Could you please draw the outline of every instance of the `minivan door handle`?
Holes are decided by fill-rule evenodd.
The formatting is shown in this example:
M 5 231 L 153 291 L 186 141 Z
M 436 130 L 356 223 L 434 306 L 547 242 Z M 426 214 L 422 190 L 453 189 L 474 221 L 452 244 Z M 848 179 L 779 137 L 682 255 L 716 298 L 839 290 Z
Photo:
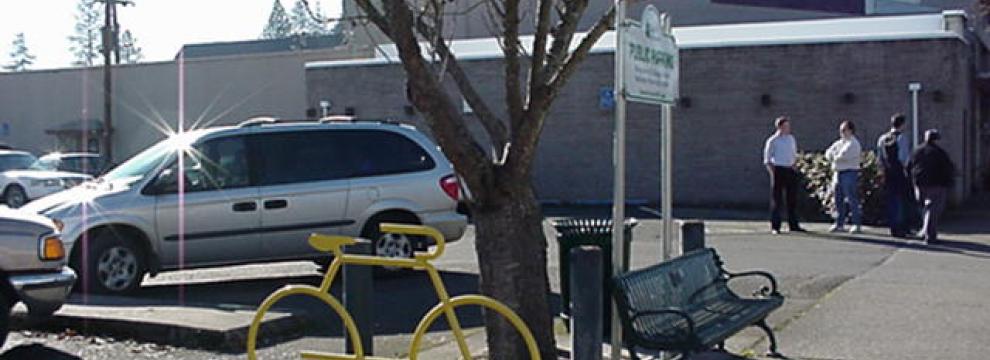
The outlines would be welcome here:
M 288 204 L 287 200 L 282 199 L 279 199 L 275 200 L 268 200 L 264 201 L 264 208 L 267 209 L 280 209 L 285 208 L 289 205 Z
M 238 203 L 234 203 L 232 207 L 234 212 L 248 212 L 257 210 L 257 206 L 256 202 L 242 202 Z

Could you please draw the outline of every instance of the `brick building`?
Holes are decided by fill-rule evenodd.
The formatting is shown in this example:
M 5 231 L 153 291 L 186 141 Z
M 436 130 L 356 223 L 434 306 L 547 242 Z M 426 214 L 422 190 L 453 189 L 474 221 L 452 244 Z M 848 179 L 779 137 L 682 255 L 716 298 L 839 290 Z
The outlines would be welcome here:
M 987 168 L 987 121 L 975 66 L 983 47 L 967 32 L 962 11 L 933 14 L 845 18 L 684 27 L 674 27 L 681 51 L 681 103 L 674 111 L 675 201 L 679 205 L 764 206 L 768 181 L 760 156 L 763 142 L 772 130 L 772 118 L 783 113 L 791 116 L 801 150 L 823 150 L 837 135 L 836 127 L 842 118 L 857 122 L 861 141 L 870 149 L 887 126 L 887 120 L 893 112 L 911 113 L 909 82 L 922 83 L 919 128 L 939 127 L 945 135 L 943 143 L 961 169 L 955 196 L 958 201 L 979 187 L 981 172 Z M 613 36 L 608 33 L 563 92 L 550 114 L 542 138 L 534 172 L 537 195 L 546 202 L 609 202 L 611 194 L 613 110 L 600 108 L 599 93 L 613 84 Z M 308 104 L 330 99 L 338 111 L 350 111 L 360 117 L 406 119 L 425 128 L 404 97 L 404 74 L 395 61 L 394 47 L 382 45 L 383 54 L 371 59 L 307 63 Z M 628 111 L 627 195 L 631 201 L 656 202 L 659 195 L 659 108 L 633 104 Z M 471 76 L 487 81 L 478 82 L 479 91 L 494 105 L 503 99 L 499 50 L 491 38 L 456 41 L 454 50 Z

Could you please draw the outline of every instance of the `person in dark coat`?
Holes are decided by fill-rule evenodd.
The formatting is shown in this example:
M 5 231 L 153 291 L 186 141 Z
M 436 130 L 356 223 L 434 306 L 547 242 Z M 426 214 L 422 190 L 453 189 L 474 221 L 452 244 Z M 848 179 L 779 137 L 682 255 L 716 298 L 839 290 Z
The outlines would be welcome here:
M 929 243 L 937 241 L 937 230 L 939 218 L 945 207 L 949 190 L 952 186 L 955 175 L 955 167 L 948 155 L 937 143 L 940 138 L 939 131 L 932 129 L 925 132 L 925 143 L 913 153 L 908 164 L 908 169 L 914 185 L 915 194 L 919 203 L 923 206 L 924 211 L 922 228 L 918 235 Z
M 877 158 L 882 167 L 884 183 L 886 210 L 886 219 L 892 236 L 903 238 L 908 237 L 912 198 L 910 183 L 906 169 L 911 152 L 911 146 L 909 138 L 902 131 L 906 121 L 906 117 L 899 113 L 893 115 L 890 120 L 891 128 L 878 139 L 877 146 Z

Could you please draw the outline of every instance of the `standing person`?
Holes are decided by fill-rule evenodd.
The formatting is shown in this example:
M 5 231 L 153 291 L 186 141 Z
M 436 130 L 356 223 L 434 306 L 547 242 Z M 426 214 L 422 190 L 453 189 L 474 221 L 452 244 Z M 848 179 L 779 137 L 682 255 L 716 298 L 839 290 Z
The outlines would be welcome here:
M 918 202 L 922 204 L 924 211 L 922 228 L 918 235 L 929 243 L 937 241 L 937 230 L 938 220 L 945 207 L 948 192 L 953 183 L 956 169 L 948 155 L 937 143 L 940 138 L 939 131 L 932 129 L 925 132 L 925 143 L 913 153 L 908 164 L 908 168 L 912 178 Z
M 776 132 L 766 140 L 764 151 L 764 163 L 770 176 L 771 184 L 770 210 L 771 222 L 771 233 L 780 234 L 781 220 L 780 208 L 786 196 L 789 230 L 793 232 L 804 232 L 805 230 L 800 227 L 796 209 L 797 191 L 799 176 L 794 168 L 797 158 L 797 148 L 796 141 L 791 132 L 789 117 L 780 116 L 775 121 Z
M 903 238 L 908 236 L 908 212 L 911 201 L 910 197 L 911 189 L 906 170 L 906 165 L 910 156 L 910 141 L 906 135 L 901 133 L 906 121 L 904 114 L 893 114 L 890 121 L 892 127 L 878 139 L 877 146 L 878 161 L 881 165 L 884 177 L 884 182 L 887 222 L 892 236 Z
M 859 180 L 862 157 L 862 151 L 861 144 L 855 136 L 855 125 L 850 121 L 846 120 L 841 123 L 839 127 L 840 138 L 833 143 L 825 152 L 825 156 L 832 164 L 833 176 L 834 202 L 837 214 L 835 223 L 829 231 L 834 232 L 844 231 L 847 213 L 851 213 L 851 226 L 850 233 L 861 233 L 862 211 L 859 196 Z

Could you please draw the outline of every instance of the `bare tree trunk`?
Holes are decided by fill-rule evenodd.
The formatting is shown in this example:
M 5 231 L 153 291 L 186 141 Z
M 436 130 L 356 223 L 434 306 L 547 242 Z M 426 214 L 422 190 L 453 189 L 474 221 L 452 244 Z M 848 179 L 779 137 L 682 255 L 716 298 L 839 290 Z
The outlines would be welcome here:
M 557 359 L 551 311 L 548 304 L 549 286 L 547 274 L 547 245 L 542 226 L 542 214 L 533 192 L 528 174 L 520 179 L 503 179 L 490 190 L 496 196 L 486 196 L 487 202 L 473 208 L 476 230 L 476 246 L 481 272 L 481 291 L 516 310 L 530 328 L 536 338 L 543 359 Z M 529 355 L 516 330 L 507 321 L 500 321 L 497 314 L 486 314 L 489 354 L 492 359 L 528 359 Z

